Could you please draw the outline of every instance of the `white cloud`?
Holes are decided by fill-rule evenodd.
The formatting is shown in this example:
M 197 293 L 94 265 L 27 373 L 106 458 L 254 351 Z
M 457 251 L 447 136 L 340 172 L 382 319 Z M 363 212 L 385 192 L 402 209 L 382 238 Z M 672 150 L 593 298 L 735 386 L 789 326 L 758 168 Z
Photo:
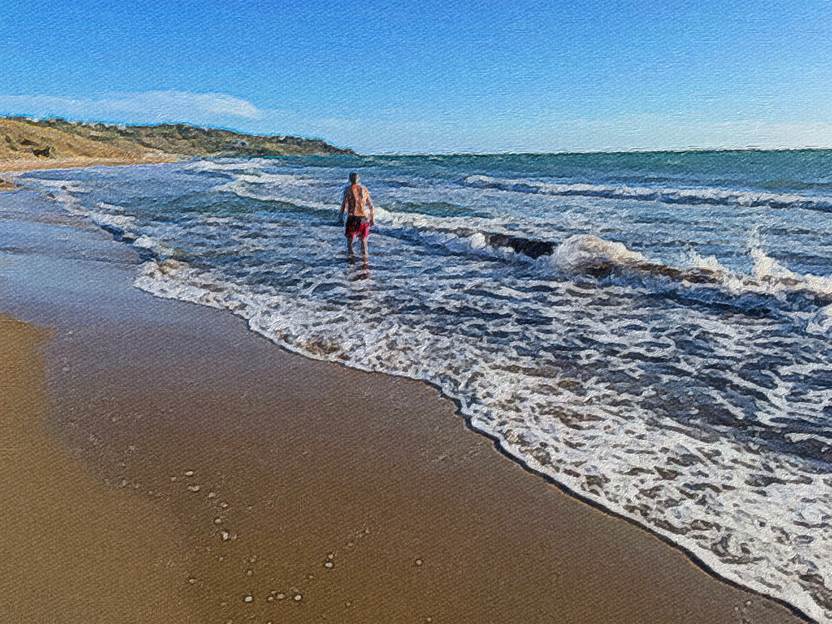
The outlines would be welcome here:
M 263 112 L 247 100 L 223 93 L 194 93 L 182 91 L 158 91 L 107 93 L 99 96 L 78 98 L 62 96 L 26 95 L 0 95 L 0 113 L 41 117 L 46 116 L 62 116 L 75 119 L 134 122 L 171 122 L 176 121 L 211 124 L 235 119 L 255 120 L 263 117 Z

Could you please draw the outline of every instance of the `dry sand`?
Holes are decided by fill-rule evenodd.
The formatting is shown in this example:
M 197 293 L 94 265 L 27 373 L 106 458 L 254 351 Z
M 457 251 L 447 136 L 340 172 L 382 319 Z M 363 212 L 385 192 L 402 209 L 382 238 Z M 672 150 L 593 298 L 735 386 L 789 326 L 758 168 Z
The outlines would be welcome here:
M 1 595 L 17 597 L 0 611 L 9 622 L 327 622 L 350 623 L 430 622 L 456 624 L 517 623 L 794 623 L 802 621 L 781 605 L 717 579 L 651 533 L 572 498 L 498 453 L 488 439 L 467 429 L 451 403 L 425 384 L 352 370 L 286 353 L 248 330 L 241 320 L 218 310 L 153 298 L 130 287 L 136 260 L 126 246 L 109 241 L 103 233 L 40 223 L 32 236 L 54 242 L 46 251 L 0 255 L 0 301 L 16 315 L 53 329 L 45 350 L 47 409 L 41 419 L 37 390 L 43 387 L 31 336 L 3 355 L 3 372 L 14 377 L 2 413 L 13 413 L 12 445 L 37 446 L 4 482 L 4 497 L 21 516 L 11 532 L 12 554 L 0 558 Z M 111 617 L 95 621 L 79 611 L 88 599 Z M 154 598 L 157 602 L 153 617 L 140 618 Z M 0 220 L 0 232 L 22 233 Z M 1 197 L 1 208 L 23 193 Z

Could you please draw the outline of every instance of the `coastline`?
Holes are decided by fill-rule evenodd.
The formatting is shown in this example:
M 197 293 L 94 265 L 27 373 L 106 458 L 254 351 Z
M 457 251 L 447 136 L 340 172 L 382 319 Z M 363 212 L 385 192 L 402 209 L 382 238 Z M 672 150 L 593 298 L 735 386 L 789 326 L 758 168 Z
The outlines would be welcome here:
M 277 604 L 291 608 L 294 621 L 373 621 L 396 620 L 464 622 L 604 622 L 801 621 L 779 604 L 712 577 L 655 535 L 572 498 L 497 453 L 490 440 L 467 429 L 452 404 L 423 383 L 356 371 L 291 355 L 249 331 L 242 321 L 220 311 L 151 297 L 131 287 L 137 260 L 132 251 L 93 228 L 79 229 L 68 222 L 21 225 L 24 235 L 42 241 L 38 251 L 8 256 L 0 292 L 11 293 L 12 313 L 55 331 L 46 353 L 51 433 L 75 452 L 89 473 L 135 499 L 152 490 L 151 500 L 174 515 L 187 533 L 173 549 L 197 564 L 198 576 L 179 579 L 183 600 L 208 621 L 241 615 L 286 616 Z M 0 207 L 38 199 L 25 192 L 4 195 Z M 54 240 L 58 227 L 72 244 Z M 104 316 L 92 324 L 89 314 Z
M 0 191 L 8 191 L 18 188 L 13 179 L 17 175 L 36 170 L 55 169 L 69 169 L 102 166 L 125 166 L 147 164 L 157 164 L 175 162 L 182 158 L 172 155 L 131 158 L 78 157 L 58 159 L 4 160 L 0 160 Z

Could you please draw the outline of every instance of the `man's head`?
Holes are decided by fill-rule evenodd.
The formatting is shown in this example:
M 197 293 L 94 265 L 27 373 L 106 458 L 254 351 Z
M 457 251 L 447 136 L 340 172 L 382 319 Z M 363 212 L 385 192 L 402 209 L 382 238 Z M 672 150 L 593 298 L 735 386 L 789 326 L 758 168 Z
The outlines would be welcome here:
M 360 175 L 356 172 L 351 172 L 349 175 L 349 180 L 351 184 L 358 184 L 360 180 Z

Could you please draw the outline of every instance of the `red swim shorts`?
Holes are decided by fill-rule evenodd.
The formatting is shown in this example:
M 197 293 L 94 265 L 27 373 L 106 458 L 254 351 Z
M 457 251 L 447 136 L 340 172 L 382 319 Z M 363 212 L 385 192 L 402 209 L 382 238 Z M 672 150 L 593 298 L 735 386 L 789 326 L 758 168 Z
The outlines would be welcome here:
M 348 216 L 346 223 L 345 234 L 347 238 L 351 240 L 357 236 L 363 240 L 368 238 L 370 231 L 369 219 L 355 216 Z

